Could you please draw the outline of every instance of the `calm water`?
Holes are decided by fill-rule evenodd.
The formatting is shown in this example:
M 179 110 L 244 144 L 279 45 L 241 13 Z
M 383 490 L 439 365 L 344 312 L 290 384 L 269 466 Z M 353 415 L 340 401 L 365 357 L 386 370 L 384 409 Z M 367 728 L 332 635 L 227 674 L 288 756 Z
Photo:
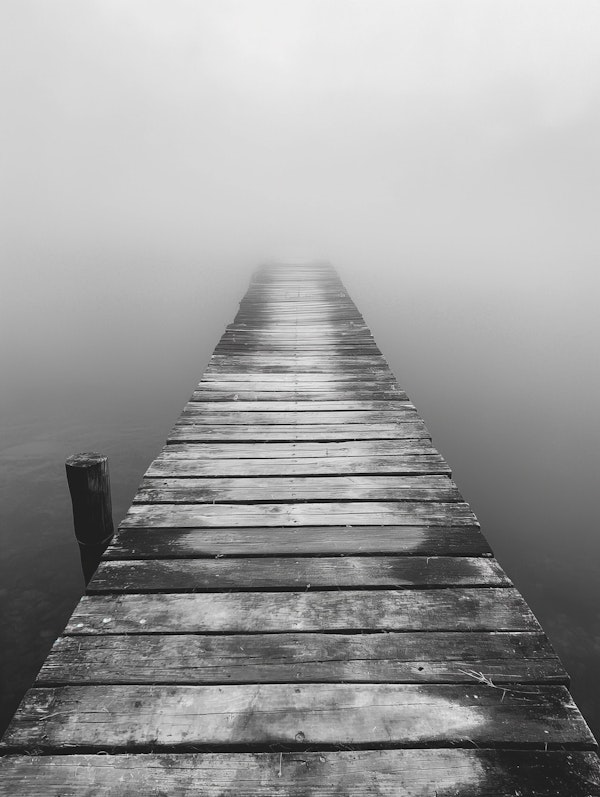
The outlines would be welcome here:
M 484 289 L 472 278 L 457 285 L 451 275 L 409 278 L 394 268 L 381 268 L 377 279 L 349 261 L 342 275 L 399 379 L 428 423 L 436 444 L 449 461 L 462 492 L 473 507 L 496 554 L 539 618 L 573 677 L 573 694 L 596 734 L 600 731 L 598 668 L 600 661 L 600 547 L 596 501 L 599 441 L 596 318 L 590 295 L 571 278 L 547 275 L 543 285 L 533 278 L 518 283 L 486 280 Z M 0 726 L 8 720 L 83 591 L 63 460 L 74 451 L 99 450 L 110 456 L 115 521 L 124 515 L 142 475 L 186 401 L 245 288 L 246 274 L 204 268 L 184 296 L 160 280 L 135 302 L 93 293 L 98 284 L 81 285 L 82 304 L 64 319 L 57 292 L 48 311 L 38 296 L 39 323 L 30 339 L 5 342 L 0 463 L 2 530 L 0 639 L 2 691 Z

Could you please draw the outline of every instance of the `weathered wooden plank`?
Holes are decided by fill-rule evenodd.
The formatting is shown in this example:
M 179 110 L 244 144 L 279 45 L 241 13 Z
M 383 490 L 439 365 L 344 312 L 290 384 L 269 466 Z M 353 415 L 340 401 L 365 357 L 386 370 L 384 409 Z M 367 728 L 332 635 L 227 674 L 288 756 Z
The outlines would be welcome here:
M 239 383 L 245 385 L 247 389 L 278 389 L 299 386 L 309 389 L 314 388 L 319 389 L 331 386 L 336 388 L 340 385 L 347 388 L 347 383 L 365 383 L 374 384 L 377 389 L 381 389 L 383 384 L 393 390 L 397 383 L 391 372 L 373 368 L 365 367 L 360 370 L 344 371 L 331 368 L 330 372 L 301 372 L 297 371 L 274 373 L 262 371 L 227 371 L 206 369 L 198 385 L 202 387 L 208 384 L 213 384 L 223 389 L 230 389 L 231 383 Z
M 376 345 L 373 337 L 369 329 L 363 326 L 342 326 L 327 324 L 319 324 L 307 325 L 295 324 L 291 326 L 273 324 L 267 327 L 255 325 L 251 326 L 229 326 L 220 340 L 236 343 L 250 342 L 258 344 L 282 343 L 296 346 L 296 351 L 306 352 L 305 343 L 309 345 L 318 344 L 333 346 L 341 345 L 354 346 L 358 348 L 362 346 Z
M 303 527 L 278 528 L 157 529 L 150 527 L 119 529 L 104 556 L 106 560 L 117 559 L 165 558 L 281 555 L 286 556 L 321 555 L 377 555 L 381 554 L 473 556 L 487 556 L 491 554 L 489 544 L 477 527 L 464 526 L 448 527 L 411 527 L 407 526 L 357 527 Z
M 363 384 L 356 387 L 349 385 L 345 388 L 316 389 L 310 390 L 302 388 L 285 390 L 253 390 L 234 386 L 232 382 L 232 388 L 225 390 L 216 388 L 212 389 L 206 386 L 193 392 L 190 401 L 220 402 L 245 401 L 313 401 L 336 401 L 340 400 L 357 401 L 402 401 L 408 398 L 405 392 L 398 389 L 380 390 L 365 388 Z
M 362 341 L 332 340 L 327 341 L 317 338 L 310 340 L 300 341 L 296 339 L 285 340 L 280 338 L 271 338 L 265 341 L 254 340 L 250 338 L 238 339 L 234 337 L 224 336 L 214 349 L 216 354 L 229 356 L 234 355 L 263 354 L 284 355 L 288 353 L 292 356 L 300 347 L 305 354 L 319 356 L 335 354 L 348 357 L 355 356 L 381 355 L 381 352 L 373 340 L 369 338 Z
M 214 503 L 240 501 L 292 502 L 323 500 L 354 500 L 433 501 L 442 502 L 463 501 L 462 497 L 453 481 L 446 476 L 359 476 L 325 477 L 206 478 L 198 479 L 148 478 L 144 479 L 134 498 L 134 503 Z
M 235 443 L 177 444 L 164 447 L 158 458 L 171 460 L 180 459 L 225 459 L 238 458 L 242 459 L 320 457 L 363 457 L 418 455 L 434 455 L 438 453 L 428 439 L 419 440 L 360 441 L 303 442 Z
M 176 424 L 169 433 L 168 442 L 268 442 L 315 441 L 395 440 L 431 439 L 431 435 L 422 421 L 400 423 L 384 425 L 366 424 L 328 424 L 295 426 L 291 425 L 270 426 L 214 425 L 195 424 L 188 422 Z
M 218 412 L 291 412 L 301 413 L 306 412 L 372 411 L 401 412 L 406 408 L 414 409 L 414 405 L 408 401 L 404 402 L 393 401 L 365 400 L 326 400 L 318 401 L 311 398 L 303 401 L 294 400 L 286 401 L 273 400 L 253 401 L 244 401 L 238 400 L 213 404 L 209 402 L 190 402 L 185 406 L 186 411 L 195 411 L 199 413 Z
M 410 402 L 396 402 L 396 411 L 324 411 L 318 412 L 307 410 L 300 412 L 246 410 L 225 410 L 220 407 L 196 402 L 186 405 L 177 423 L 231 425 L 318 425 L 341 424 L 382 424 L 387 425 L 407 422 L 420 419 Z
M 242 526 L 261 526 L 319 525 L 328 526 L 353 525 L 376 526 L 388 524 L 399 525 L 477 525 L 477 519 L 468 504 L 460 502 L 443 503 L 425 502 L 349 502 L 342 502 L 286 504 L 282 503 L 245 504 L 133 504 L 121 523 L 120 527 L 144 526 L 189 528 L 209 526 L 221 527 Z
M 510 586 L 511 582 L 495 559 L 478 557 L 421 557 L 417 556 L 343 557 L 329 557 L 278 558 L 182 559 L 118 561 L 102 562 L 86 590 L 90 594 L 109 592 L 143 592 L 230 591 L 320 589 L 365 589 L 419 587 L 476 586 Z
M 268 592 L 238 593 L 136 594 L 86 596 L 79 602 L 64 632 L 70 634 L 145 632 L 150 633 L 270 633 L 292 631 L 364 631 L 387 630 L 540 631 L 538 623 L 520 594 L 511 587 L 498 588 L 411 590 Z
M 498 685 L 514 683 L 547 683 L 568 684 L 568 677 L 544 633 L 462 632 L 453 631 L 355 634 L 304 634 L 164 635 L 144 634 L 60 637 L 55 643 L 38 676 L 37 685 L 54 685 L 96 683 L 146 683 L 169 684 L 335 682 L 406 683 L 486 683 Z
M 450 476 L 450 468 L 439 454 L 411 454 L 396 456 L 375 456 L 353 457 L 348 456 L 292 457 L 249 459 L 245 458 L 201 459 L 191 455 L 186 459 L 184 455 L 170 456 L 170 450 L 156 458 L 144 475 L 149 478 L 168 477 L 235 477 L 280 476 L 341 475 L 345 474 L 360 475 L 386 474 L 391 475 L 415 475 L 419 474 L 440 475 Z
M 209 394 L 217 394 L 229 392 L 250 392 L 273 393 L 277 395 L 287 392 L 295 392 L 313 394 L 325 394 L 334 399 L 338 396 L 343 397 L 348 394 L 359 393 L 380 394 L 405 395 L 393 380 L 376 380 L 366 381 L 361 379 L 313 380 L 298 378 L 279 379 L 274 381 L 253 379 L 249 376 L 242 379 L 218 380 L 202 379 L 198 384 L 197 392 Z
M 345 356 L 336 351 L 319 354 L 299 354 L 296 348 L 285 354 L 269 352 L 230 354 L 226 355 L 219 353 L 212 355 L 205 373 L 253 372 L 262 374 L 291 373 L 353 373 L 367 368 L 370 372 L 381 371 L 392 375 L 388 364 L 382 354 L 357 354 L 351 357 Z
M 260 795 L 285 795 L 289 797 L 330 797 L 353 794 L 357 797 L 426 797 L 432 795 L 458 795 L 466 797 L 595 797 L 600 794 L 600 764 L 595 753 L 590 752 L 442 749 L 398 749 L 384 750 L 259 753 L 146 754 L 43 756 L 10 756 L 0 760 L 1 793 L 11 797 L 161 797 L 169 795 L 188 797 L 256 797 Z
M 556 748 L 594 749 L 595 741 L 567 691 L 563 686 L 538 686 L 491 688 L 485 685 L 411 684 L 353 684 L 280 684 L 201 686 L 172 685 L 168 686 L 135 685 L 75 686 L 33 688 L 27 693 L 3 739 L 4 748 L 35 748 L 51 752 L 67 744 L 86 749 L 134 749 L 246 748 L 260 752 L 278 745 L 301 750 L 311 746 L 456 746 L 471 747 L 526 746 L 539 749 Z

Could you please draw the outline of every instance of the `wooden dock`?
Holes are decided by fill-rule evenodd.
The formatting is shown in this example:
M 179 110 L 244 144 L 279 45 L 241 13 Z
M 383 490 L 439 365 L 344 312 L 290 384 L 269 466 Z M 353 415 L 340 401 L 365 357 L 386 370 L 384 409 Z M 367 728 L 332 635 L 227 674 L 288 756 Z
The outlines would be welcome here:
M 1 741 L 0 794 L 13 796 L 206 795 L 210 797 L 376 795 L 481 797 L 487 795 L 591 797 L 600 794 L 600 774 L 595 741 L 568 692 L 568 677 L 533 614 L 498 564 L 423 422 L 394 377 L 352 300 L 330 266 L 266 266 L 256 273 L 233 324 L 227 328 L 198 387 L 145 476 L 133 504 L 88 588 Z

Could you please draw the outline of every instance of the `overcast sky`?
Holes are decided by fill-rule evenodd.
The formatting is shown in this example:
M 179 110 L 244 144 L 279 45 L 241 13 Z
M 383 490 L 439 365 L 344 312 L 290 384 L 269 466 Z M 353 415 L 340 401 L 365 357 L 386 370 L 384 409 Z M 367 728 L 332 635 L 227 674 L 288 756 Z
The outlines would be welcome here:
M 597 243 L 600 64 L 600 3 L 581 0 L 457 0 L 433 2 L 327 0 L 292 2 L 165 0 L 4 0 L 1 7 L 4 223 L 10 252 L 34 246 L 155 243 L 168 251 L 226 247 L 268 253 L 289 247 L 335 253 L 340 244 L 360 237 L 367 247 L 379 236 L 424 246 L 423 234 L 465 247 L 465 231 L 487 245 L 508 234 L 530 240 L 530 228 L 561 246 L 566 238 L 577 253 Z

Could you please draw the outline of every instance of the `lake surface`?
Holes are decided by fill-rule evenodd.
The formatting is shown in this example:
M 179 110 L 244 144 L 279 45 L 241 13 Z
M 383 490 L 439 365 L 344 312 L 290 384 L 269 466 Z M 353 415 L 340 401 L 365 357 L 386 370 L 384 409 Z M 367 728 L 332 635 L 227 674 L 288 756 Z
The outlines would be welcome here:
M 340 273 L 397 376 L 429 426 L 434 442 L 452 466 L 458 486 L 476 513 L 497 556 L 540 620 L 572 677 L 572 693 L 596 735 L 600 732 L 599 668 L 600 660 L 600 538 L 597 513 L 599 458 L 597 322 L 592 293 L 570 275 L 500 279 L 456 281 L 452 272 L 429 274 L 381 266 L 373 272 L 349 258 Z M 63 462 L 74 451 L 97 450 L 109 455 L 115 522 L 123 517 L 147 466 L 158 452 L 246 288 L 247 272 L 200 268 L 189 291 L 164 287 L 172 283 L 151 267 L 143 296 L 126 286 L 118 294 L 98 293 L 98 280 L 82 278 L 79 306 L 63 306 L 57 289 L 48 304 L 33 290 L 34 334 L 3 339 L 0 467 L 2 539 L 0 574 L 1 726 L 7 722 L 83 591 Z

